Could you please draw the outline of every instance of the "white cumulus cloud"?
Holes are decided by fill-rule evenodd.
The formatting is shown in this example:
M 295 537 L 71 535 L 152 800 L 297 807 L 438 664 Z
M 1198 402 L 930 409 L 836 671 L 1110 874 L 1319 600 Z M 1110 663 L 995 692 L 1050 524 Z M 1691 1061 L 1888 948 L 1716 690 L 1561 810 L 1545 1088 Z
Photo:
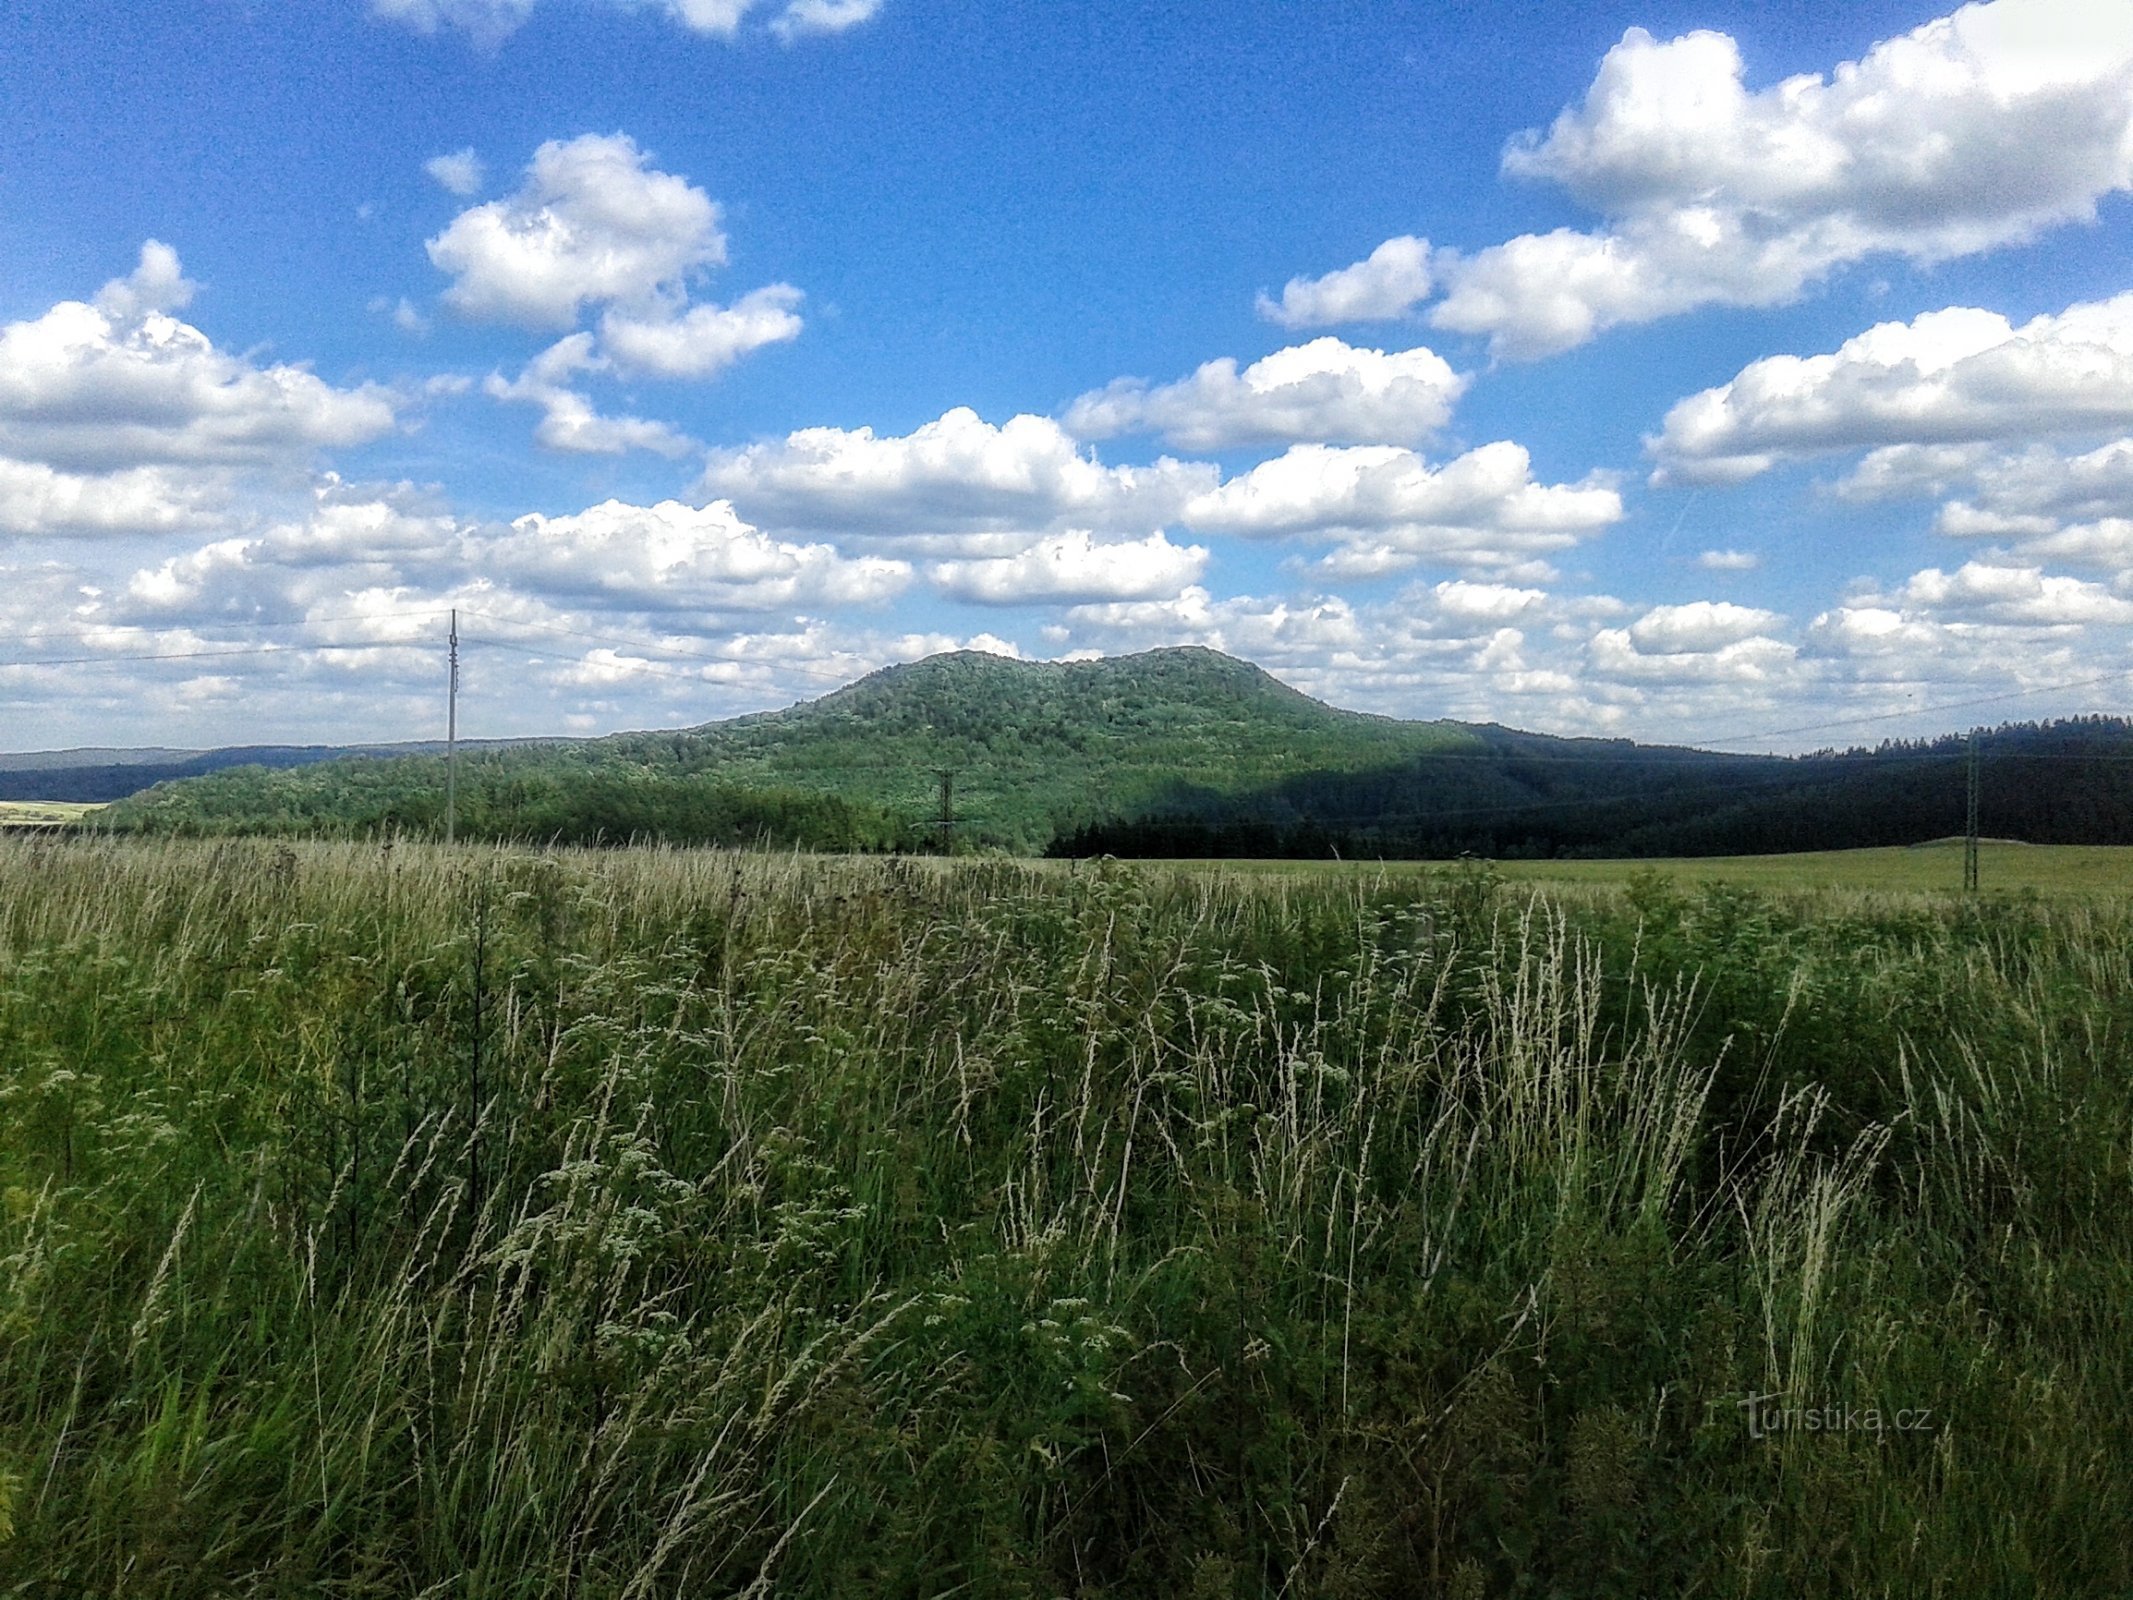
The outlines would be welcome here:
M 674 21 L 694 32 L 730 38 L 736 35 L 748 12 L 756 7 L 757 0 L 662 0 L 660 9 Z
M 2133 570 L 2133 438 L 2122 437 L 2083 452 L 2035 442 L 2013 451 L 1991 445 L 1891 445 L 1872 450 L 1838 486 L 1840 494 L 1855 499 L 1932 498 L 1941 500 L 1933 525 L 1938 533 L 1958 538 L 2006 541 L 2014 554 L 2035 560 L 2065 561 L 2118 574 L 2122 583 Z
M 454 278 L 443 299 L 463 315 L 549 329 L 569 328 L 587 303 L 650 306 L 681 296 L 690 275 L 725 261 L 726 245 L 717 204 L 684 178 L 652 168 L 648 157 L 629 136 L 588 134 L 539 146 L 516 193 L 463 211 L 426 246 L 433 263 Z
M 444 28 L 460 29 L 481 46 L 493 48 L 522 26 L 535 7 L 536 0 L 371 0 L 372 14 L 430 35 Z M 752 15 L 766 9 L 762 0 L 607 0 L 611 8 L 619 11 L 653 9 L 691 33 L 730 40 L 737 37 Z M 867 21 L 879 12 L 884 0 L 788 0 L 767 23 L 767 31 L 787 44 L 806 37 L 840 34 Z
M 1844 664 L 1856 682 L 1888 684 L 1963 682 L 1991 685 L 1995 691 L 2036 689 L 2093 676 L 2128 655 L 2127 624 L 2133 624 L 2133 603 L 2100 584 L 2052 573 L 2032 564 L 1998 559 L 1965 563 L 1954 572 L 1925 568 L 1890 590 L 1868 588 L 1815 617 L 1807 635 L 1815 652 Z
M 0 533 L 40 536 L 189 531 L 209 526 L 229 495 L 223 475 L 148 466 L 93 473 L 64 472 L 46 464 L 0 458 Z
M 126 277 L 106 282 L 95 298 L 95 308 L 117 323 L 137 323 L 151 313 L 172 312 L 187 307 L 197 292 L 197 285 L 185 278 L 176 250 L 160 241 L 151 238 L 143 243 L 135 270 Z
M 300 365 L 262 363 L 218 349 L 206 334 L 172 314 L 194 295 L 174 251 L 150 240 L 134 273 L 106 284 L 91 302 L 64 300 L 40 316 L 0 326 L 0 527 L 25 535 L 170 531 L 195 526 L 225 505 L 240 473 L 302 474 L 321 451 L 367 443 L 395 427 L 399 398 L 377 385 L 336 388 Z
M 1398 319 L 1428 297 L 1434 287 L 1428 241 L 1405 235 L 1386 240 L 1364 260 L 1315 278 L 1299 276 L 1288 280 L 1278 301 L 1262 292 L 1256 306 L 1261 317 L 1292 329 Z
M 1369 632 L 1348 601 L 1336 596 L 1287 598 L 1243 595 L 1219 597 L 1196 584 L 1166 599 L 1095 602 L 1069 607 L 1054 642 L 1075 641 L 1113 651 L 1190 643 L 1229 652 L 1274 669 L 1301 666 L 1322 670 L 1329 659 L 1366 644 Z
M 1705 648 L 1645 648 L 1630 629 L 1598 629 L 1587 648 L 1587 666 L 1600 679 L 1663 684 L 1766 684 L 1784 679 L 1800 654 L 1795 643 L 1760 634 Z
M 2093 217 L 2099 199 L 2133 187 L 2133 8 L 2118 0 L 1998 0 L 1969 6 L 1876 45 L 1857 61 L 1750 90 L 1736 41 L 1706 30 L 1663 41 L 1632 28 L 1608 54 L 1583 102 L 1562 112 L 1548 130 L 1515 138 L 1503 159 L 1508 175 L 1551 181 L 1607 220 L 1603 229 L 1525 235 L 1469 255 L 1436 254 L 1447 294 L 1430 315 L 1435 326 L 1488 336 L 1497 354 L 1528 359 L 1572 348 L 1606 329 L 1713 305 L 1784 304 L 1841 265 L 1884 254 L 1927 264 L 2026 241 L 2052 226 Z
M 659 420 L 600 414 L 589 395 L 571 382 L 577 374 L 606 370 L 608 362 L 594 351 L 592 334 L 581 332 L 567 336 L 533 359 L 515 379 L 491 373 L 483 390 L 494 399 L 538 405 L 544 415 L 535 430 L 536 441 L 548 449 L 575 454 L 618 454 L 639 448 L 673 458 L 690 454 L 696 443 Z
M 804 326 L 795 309 L 802 299 L 800 290 L 780 283 L 753 290 L 729 306 L 698 304 L 677 315 L 634 316 L 610 310 L 600 323 L 600 347 L 620 370 L 664 378 L 704 378 L 723 370 L 753 350 L 796 338 Z
M 1075 530 L 1042 539 L 1016 555 L 934 563 L 928 573 L 934 584 L 950 597 L 986 604 L 1024 604 L 1045 601 L 1115 601 L 1171 598 L 1202 575 L 1210 554 L 1204 547 L 1172 545 L 1160 531 L 1138 541 L 1099 542 L 1085 531 Z
M 517 29 L 531 12 L 536 0 L 370 0 L 373 15 L 397 22 L 427 35 L 447 26 L 468 33 L 478 43 L 491 47 Z
M 1699 601 L 1654 607 L 1628 626 L 1627 633 L 1639 652 L 1663 654 L 1714 650 L 1764 633 L 1783 620 L 1772 612 L 1725 602 Z
M 808 427 L 779 440 L 713 454 L 699 486 L 704 494 L 731 498 L 748 517 L 768 527 L 935 541 L 942 554 L 1013 555 L 1040 535 L 1072 529 L 1146 534 L 1171 522 L 1190 498 L 1213 487 L 1220 476 L 1212 465 L 1164 459 L 1145 467 L 1103 465 L 1053 419 L 1023 414 L 996 426 L 961 406 L 905 435 L 877 435 L 871 428 Z
M 1427 561 L 1463 567 L 1508 568 L 1566 548 L 1622 518 L 1620 493 L 1601 480 L 1554 486 L 1534 481 L 1528 451 L 1515 443 L 1499 440 L 1437 466 L 1400 447 L 1297 445 L 1188 503 L 1181 521 L 1193 531 L 1259 538 L 1336 538 L 1346 546 L 1346 569 L 1390 571 Z
M 394 399 L 381 388 L 337 389 L 298 365 L 260 365 L 217 349 L 205 334 L 162 310 L 184 286 L 174 255 L 153 242 L 144 247 L 139 271 L 106 287 L 94 304 L 63 301 L 40 317 L 0 327 L 0 454 L 74 470 L 109 470 L 156 462 L 243 464 L 301 461 L 319 448 L 363 443 L 389 430 L 394 424 Z
M 1546 603 L 1546 593 L 1539 589 L 1463 579 L 1439 581 L 1428 593 L 1431 610 L 1438 619 L 1460 626 L 1472 627 L 1505 623 L 1528 613 Z
M 474 569 L 539 595 L 570 601 L 619 601 L 654 609 L 771 610 L 800 606 L 864 604 L 886 599 L 906 586 L 912 570 L 902 561 L 870 556 L 846 560 L 828 543 L 800 544 L 772 539 L 740 519 L 728 502 L 696 507 L 669 500 L 647 507 L 611 500 L 570 516 L 521 516 L 505 532 L 477 531 L 467 536 L 464 556 Z
M 567 328 L 599 308 L 598 328 L 573 331 L 533 359 L 515 379 L 493 374 L 484 387 L 493 398 L 538 404 L 545 413 L 534 437 L 547 448 L 578 453 L 615 453 L 637 448 L 679 456 L 695 446 L 659 420 L 603 414 L 583 385 L 586 377 L 607 374 L 675 379 L 709 378 L 758 348 L 791 340 L 802 331 L 801 292 L 789 284 L 763 285 L 728 305 L 690 301 L 696 280 L 727 258 L 718 205 L 684 178 L 658 170 L 628 135 L 589 135 L 539 146 L 516 193 L 463 211 L 427 245 L 433 263 L 455 276 L 443 299 L 463 314 L 541 328 Z
M 2039 567 L 1970 561 L 1951 574 L 1932 567 L 1914 574 L 1892 597 L 1908 608 L 1941 613 L 1976 613 L 1995 621 L 2050 627 L 2133 622 L 2133 602 L 2115 595 L 2102 585 L 2073 577 L 2046 573 Z
M 2011 539 L 2021 554 L 2103 568 L 2121 574 L 2133 573 L 2133 439 L 2118 439 L 2091 451 L 2069 455 L 2042 445 L 1972 463 L 1965 494 L 1942 503 L 1936 518 L 1937 531 L 1953 536 Z M 1947 488 L 1936 482 L 1933 493 Z
M 803 37 L 841 34 L 870 20 L 881 10 L 884 0 L 791 0 L 770 24 L 771 32 L 788 43 Z
M 99 609 L 100 616 L 125 625 L 163 627 L 287 621 L 361 609 L 363 595 L 397 595 L 396 611 L 443 603 L 479 590 L 481 610 L 538 622 L 560 612 L 592 618 L 684 612 L 715 615 L 872 605 L 907 587 L 912 568 L 902 561 L 870 556 L 849 560 L 829 544 L 778 541 L 744 522 L 723 502 L 700 507 L 669 501 L 644 506 L 613 499 L 564 516 L 529 514 L 508 523 L 470 523 L 404 489 L 357 489 L 330 481 L 321 485 L 310 514 L 243 536 L 216 540 L 139 569 Z
M 1661 479 L 1731 483 L 1761 474 L 1782 459 L 1869 446 L 1946 446 L 1985 441 L 2019 441 L 2133 424 L 2133 292 L 2031 319 L 2018 327 L 1992 311 L 1959 306 L 1875 326 L 1826 355 L 1778 355 L 1753 362 L 1727 383 L 1676 402 L 1651 445 Z M 1965 466 L 1964 457 L 1946 452 L 1880 455 L 1852 485 L 1852 493 L 1873 494 L 1921 481 L 1921 474 Z
M 424 164 L 424 170 L 430 178 L 452 194 L 463 198 L 470 197 L 480 190 L 485 179 L 485 164 L 472 146 L 430 158 Z
M 1139 379 L 1121 379 L 1077 399 L 1066 413 L 1066 427 L 1085 440 L 1148 431 L 1186 450 L 1219 450 L 1246 444 L 1313 442 L 1413 445 L 1442 427 L 1470 380 L 1425 346 L 1396 352 L 1354 347 L 1328 335 L 1269 355 L 1240 370 L 1232 357 L 1207 362 L 1184 380 L 1154 387 Z
M 1707 571 L 1720 572 L 1744 572 L 1756 570 L 1761 566 L 1761 558 L 1757 553 L 1728 548 L 1724 549 L 1709 549 L 1700 553 L 1696 559 L 1697 566 Z

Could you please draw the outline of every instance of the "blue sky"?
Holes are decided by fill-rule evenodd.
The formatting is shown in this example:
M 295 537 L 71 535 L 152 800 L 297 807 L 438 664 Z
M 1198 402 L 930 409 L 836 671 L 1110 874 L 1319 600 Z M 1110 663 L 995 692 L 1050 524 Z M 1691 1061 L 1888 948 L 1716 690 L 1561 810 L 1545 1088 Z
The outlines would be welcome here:
M 2133 665 L 2133 0 L 1921 6 L 992 5 L 916 0 L 369 0 L 27 3 L 0 15 L 0 501 L 0 747 L 416 737 L 437 731 L 443 613 L 456 605 L 468 644 L 463 727 L 492 735 L 684 724 L 803 699 L 887 662 L 968 645 L 1047 659 L 1197 642 L 1231 650 L 1336 703 L 1395 714 L 1786 750 L 2127 704 Z

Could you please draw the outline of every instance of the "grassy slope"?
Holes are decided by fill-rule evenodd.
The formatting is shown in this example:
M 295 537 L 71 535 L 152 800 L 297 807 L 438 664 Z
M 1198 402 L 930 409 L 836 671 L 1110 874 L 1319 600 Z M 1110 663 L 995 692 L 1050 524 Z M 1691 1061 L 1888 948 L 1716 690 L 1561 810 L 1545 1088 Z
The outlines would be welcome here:
M 2133 1592 L 2133 1170 L 2133 930 L 2124 900 L 1965 908 L 1937 899 L 1779 901 L 1735 890 L 1583 892 L 1561 912 L 1465 870 L 1371 881 L 633 851 L 556 857 L 430 847 L 0 843 L 0 1594 L 519 1596 L 1079 1596 L 2089 1596 Z M 1859 1418 L 1849 1429 L 1751 1435 L 1740 1400 L 1783 1392 L 1780 1409 Z

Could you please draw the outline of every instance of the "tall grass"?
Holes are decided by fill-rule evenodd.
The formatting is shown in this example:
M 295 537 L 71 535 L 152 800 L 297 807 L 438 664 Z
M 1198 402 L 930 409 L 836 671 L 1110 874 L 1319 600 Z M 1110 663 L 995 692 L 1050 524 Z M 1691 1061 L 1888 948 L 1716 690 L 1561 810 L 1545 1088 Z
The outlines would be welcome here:
M 549 855 L 421 847 L 0 842 L 0 1586 L 15 1595 L 2068 1595 L 2133 1590 L 2131 939 L 2127 909 L 1634 889 L 1533 896 L 1475 875 L 1327 880 L 657 851 Z

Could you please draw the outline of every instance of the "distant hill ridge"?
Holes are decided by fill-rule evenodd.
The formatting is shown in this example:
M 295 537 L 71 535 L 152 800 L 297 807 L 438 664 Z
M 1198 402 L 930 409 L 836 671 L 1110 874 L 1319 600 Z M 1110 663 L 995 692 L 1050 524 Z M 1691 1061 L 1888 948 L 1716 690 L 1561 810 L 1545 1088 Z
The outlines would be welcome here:
M 807 703 L 690 728 L 468 749 L 461 758 L 459 828 L 471 837 L 752 841 L 846 849 L 951 847 L 1109 854 L 1678 854 L 1908 843 L 1961 830 L 1962 781 L 1949 779 L 1952 744 L 1792 759 L 1530 734 L 1494 725 L 1402 720 L 1330 707 L 1240 659 L 1195 646 L 1084 661 L 1030 662 L 964 650 L 885 668 Z M 441 824 L 442 762 L 433 754 L 387 753 L 218 772 L 156 787 L 113 809 L 112 826 L 203 832 L 433 830 Z M 1999 835 L 2070 842 L 2133 842 L 2133 729 L 2099 720 L 1996 732 L 1989 741 L 1987 827 Z M 943 771 L 951 782 L 952 828 L 937 827 Z
M 115 801 L 154 785 L 242 766 L 286 768 L 356 756 L 390 756 L 443 753 L 443 740 L 339 746 L 313 745 L 254 745 L 195 750 L 160 747 L 118 748 L 97 747 L 0 754 L 0 800 Z M 463 748 L 495 748 L 538 743 L 572 742 L 538 739 L 463 741 Z

